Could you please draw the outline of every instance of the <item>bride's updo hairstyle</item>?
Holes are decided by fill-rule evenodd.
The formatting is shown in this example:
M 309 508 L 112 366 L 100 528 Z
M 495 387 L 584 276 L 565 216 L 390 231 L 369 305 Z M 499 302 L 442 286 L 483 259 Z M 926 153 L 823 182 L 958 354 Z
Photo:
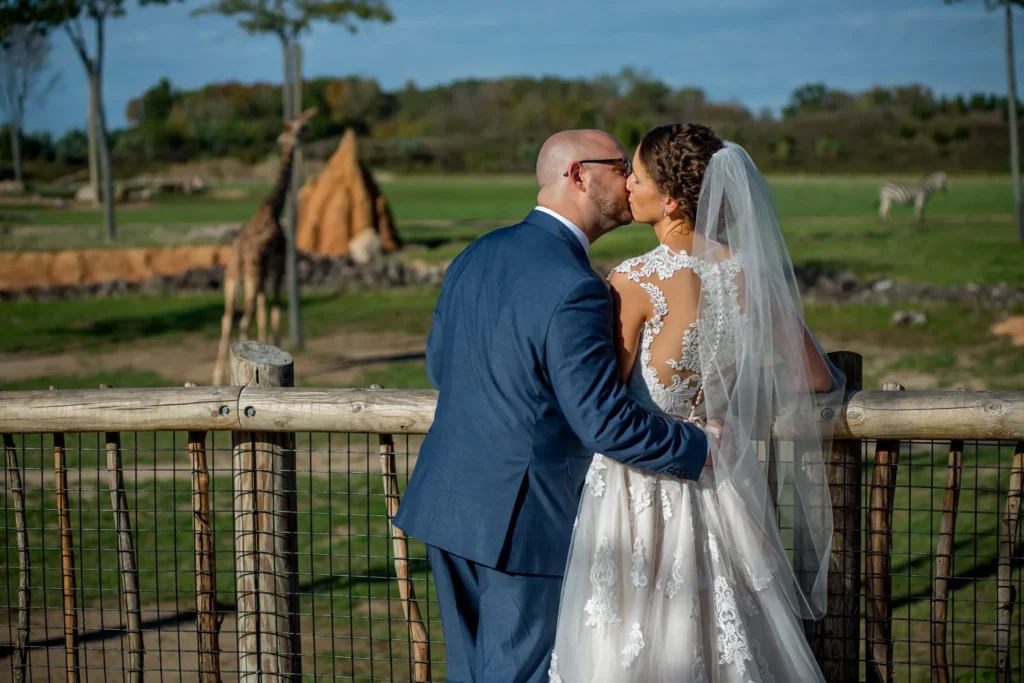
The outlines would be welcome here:
M 639 146 L 639 155 L 658 191 L 680 203 L 680 210 L 691 225 L 695 224 L 698 200 L 705 171 L 713 154 L 724 147 L 724 143 L 710 127 L 694 123 L 665 125 L 655 128 L 646 134 Z

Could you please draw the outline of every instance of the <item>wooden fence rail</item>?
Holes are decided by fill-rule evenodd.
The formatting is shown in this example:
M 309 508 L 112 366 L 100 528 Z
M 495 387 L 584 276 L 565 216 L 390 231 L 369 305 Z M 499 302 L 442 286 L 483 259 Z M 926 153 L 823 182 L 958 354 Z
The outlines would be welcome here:
M 143 389 L 60 390 L 0 393 L 0 424 L 17 529 L 20 584 L 17 639 L 13 669 L 16 680 L 26 680 L 30 569 L 22 484 L 12 434 L 52 434 L 61 559 L 66 680 L 77 681 L 79 674 L 78 610 L 63 434 L 70 432 L 105 432 L 109 479 L 123 589 L 130 680 L 142 680 L 144 656 L 140 626 L 137 575 L 120 454 L 122 431 L 186 431 L 191 467 L 200 683 L 221 682 L 210 495 L 210 474 L 206 459 L 206 432 L 232 431 L 234 540 L 240 680 L 289 680 L 302 676 L 298 616 L 295 436 L 296 432 L 378 433 L 388 523 L 400 504 L 392 434 L 425 434 L 432 422 L 438 396 L 432 391 L 293 388 L 293 359 L 278 349 L 250 341 L 232 345 L 232 386 Z M 934 680 L 949 681 L 946 619 L 965 440 L 1020 440 L 1024 439 L 1024 392 L 914 392 L 893 384 L 882 391 L 861 391 L 860 356 L 841 352 L 831 356 L 852 380 L 847 397 L 821 397 L 814 416 L 792 416 L 773 425 L 780 438 L 799 433 L 792 426 L 809 417 L 835 425 L 830 481 L 835 528 L 829 590 L 829 611 L 824 620 L 806 624 L 807 635 L 829 681 L 858 681 L 863 515 L 862 503 L 863 439 L 878 440 L 868 500 L 866 577 L 866 674 L 869 681 L 893 681 L 892 590 L 891 578 L 892 519 L 901 439 L 950 440 L 949 466 L 932 590 L 931 666 Z M 1016 601 L 1010 574 L 1016 555 L 1021 496 L 1024 489 L 1024 440 L 1017 446 L 1009 482 L 998 560 L 996 649 L 998 681 L 1010 680 L 1011 617 Z M 400 598 L 410 634 L 415 681 L 430 681 L 430 642 L 411 581 L 407 540 L 400 530 L 390 526 Z
M 433 419 L 438 394 L 431 390 L 397 390 L 236 387 L 166 388 L 0 392 L 0 433 L 90 432 L 171 430 L 188 431 L 248 431 L 425 434 Z M 838 439 L 1018 440 L 1024 433 L 1024 392 L 910 391 L 901 392 L 855 391 L 838 407 L 823 401 L 821 410 L 838 409 L 834 435 Z M 787 425 L 779 423 L 776 431 L 785 438 Z

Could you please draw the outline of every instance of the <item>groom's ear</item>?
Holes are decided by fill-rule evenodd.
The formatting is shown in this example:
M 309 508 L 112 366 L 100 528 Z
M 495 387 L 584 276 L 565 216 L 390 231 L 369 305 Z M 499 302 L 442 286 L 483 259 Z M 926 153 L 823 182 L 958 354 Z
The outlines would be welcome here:
M 583 166 L 577 161 L 572 161 L 569 166 L 566 172 L 571 184 L 579 189 L 583 190 L 584 184 L 582 178 L 582 174 Z

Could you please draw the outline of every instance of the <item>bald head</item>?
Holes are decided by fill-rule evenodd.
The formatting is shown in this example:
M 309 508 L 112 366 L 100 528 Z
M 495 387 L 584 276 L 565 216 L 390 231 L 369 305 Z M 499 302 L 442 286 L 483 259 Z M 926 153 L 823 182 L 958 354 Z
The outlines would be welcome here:
M 555 212 L 581 229 L 592 242 L 603 234 L 632 220 L 626 188 L 626 170 L 629 164 L 580 164 L 585 160 L 625 160 L 625 152 L 613 137 L 600 130 L 567 130 L 555 134 L 546 140 L 538 154 L 536 172 L 539 189 L 537 197 L 539 206 Z
M 564 175 L 570 163 L 576 160 L 591 158 L 612 158 L 624 156 L 621 146 L 608 134 L 599 130 L 567 130 L 554 134 L 545 141 L 538 155 L 536 166 L 536 175 L 539 188 L 541 192 L 556 186 L 565 180 Z

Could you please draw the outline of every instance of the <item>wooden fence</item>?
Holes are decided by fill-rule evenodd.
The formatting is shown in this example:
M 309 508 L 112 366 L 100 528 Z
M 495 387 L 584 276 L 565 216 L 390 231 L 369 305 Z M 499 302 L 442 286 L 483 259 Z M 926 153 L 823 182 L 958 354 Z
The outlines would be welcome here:
M 422 547 L 391 526 L 401 487 L 415 463 L 416 441 L 431 425 L 437 395 L 431 391 L 294 388 L 291 356 L 271 347 L 245 341 L 232 346 L 232 387 L 60 390 L 0 393 L 0 426 L 6 454 L 5 517 L 8 643 L 0 648 L 14 680 L 86 680 L 95 668 L 125 680 L 267 681 L 288 680 L 443 680 L 443 644 Z M 859 356 L 841 352 L 831 356 L 848 374 L 850 390 L 839 414 L 829 477 L 835 522 L 828 616 L 806 626 L 807 635 L 829 681 L 1020 680 L 1024 625 L 1014 604 L 1021 585 L 1018 527 L 1024 472 L 1024 392 L 912 392 L 891 384 L 878 391 L 861 390 Z M 101 503 L 101 455 L 105 455 L 109 509 Z M 104 607 L 104 591 L 118 595 L 116 610 Z M 166 645 L 169 622 L 175 627 L 177 650 Z M 188 454 L 188 469 L 177 467 L 177 453 Z M 176 519 L 191 518 L 186 535 Z

